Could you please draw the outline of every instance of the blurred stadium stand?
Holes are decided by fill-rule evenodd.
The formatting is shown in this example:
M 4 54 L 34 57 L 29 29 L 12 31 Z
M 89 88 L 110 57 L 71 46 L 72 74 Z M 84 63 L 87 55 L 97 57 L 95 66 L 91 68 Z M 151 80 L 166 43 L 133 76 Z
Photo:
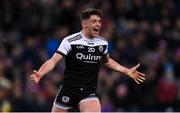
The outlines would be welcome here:
M 63 77 L 64 61 L 60 62 L 53 71 L 46 75 L 38 85 L 34 85 L 30 80 L 29 77 L 33 70 L 39 68 L 43 62 L 44 62 L 54 54 L 62 39 L 66 36 L 81 30 L 79 14 L 82 9 L 89 7 L 93 7 L 102 9 L 104 14 L 103 21 L 102 36 L 106 38 L 109 42 L 109 52 L 112 58 L 113 58 L 121 64 L 130 68 L 140 62 L 142 67 L 138 69 L 146 74 L 146 79 L 145 83 L 141 85 L 137 85 L 130 79 L 103 66 L 100 70 L 99 75 L 99 86 L 98 90 L 103 112 L 118 112 L 133 111 L 137 112 L 168 111 L 180 111 L 180 0 L 0 0 L 0 111 L 17 111 L 15 112 L 26 111 L 33 112 L 50 111 L 60 82 Z

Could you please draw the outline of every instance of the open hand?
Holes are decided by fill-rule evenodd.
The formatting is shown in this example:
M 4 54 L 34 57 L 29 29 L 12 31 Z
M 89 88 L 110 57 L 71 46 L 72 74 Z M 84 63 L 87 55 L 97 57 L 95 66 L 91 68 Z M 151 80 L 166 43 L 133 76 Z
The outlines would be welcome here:
M 145 74 L 138 71 L 137 72 L 137 68 L 141 65 L 139 64 L 135 66 L 130 69 L 129 70 L 127 73 L 137 84 L 140 84 L 141 81 L 142 83 L 145 79 Z
M 37 84 L 40 80 L 40 76 L 35 69 L 34 71 L 33 69 L 33 74 L 30 76 L 32 81 L 36 83 Z

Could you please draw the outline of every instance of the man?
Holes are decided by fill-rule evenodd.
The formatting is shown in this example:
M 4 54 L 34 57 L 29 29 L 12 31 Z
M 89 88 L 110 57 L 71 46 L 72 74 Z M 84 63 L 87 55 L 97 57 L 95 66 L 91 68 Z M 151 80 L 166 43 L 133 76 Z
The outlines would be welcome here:
M 140 66 L 139 64 L 133 68 L 129 69 L 119 64 L 109 57 L 108 51 L 107 46 L 108 48 L 108 43 L 106 40 L 99 36 L 99 34 L 101 27 L 101 20 L 102 14 L 101 10 L 90 8 L 81 11 L 81 19 L 82 31 L 76 33 L 64 38 L 57 51 L 51 58 L 42 65 L 38 71 L 34 71 L 30 78 L 37 84 L 43 76 L 53 69 L 58 62 L 65 56 L 65 63 L 66 65 L 64 73 L 64 79 L 62 84 L 57 95 L 53 105 L 52 112 L 66 112 L 73 107 L 78 107 L 81 112 L 100 112 L 101 110 L 100 103 L 96 93 L 98 74 L 99 67 L 101 63 L 105 64 L 108 67 L 114 70 L 125 74 L 131 77 L 138 84 L 145 80 L 143 73 L 136 71 L 136 69 Z

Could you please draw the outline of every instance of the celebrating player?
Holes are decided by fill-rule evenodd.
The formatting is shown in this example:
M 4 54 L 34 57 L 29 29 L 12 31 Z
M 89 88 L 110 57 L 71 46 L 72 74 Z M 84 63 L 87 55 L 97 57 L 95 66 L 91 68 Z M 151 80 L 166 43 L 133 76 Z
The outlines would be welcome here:
M 96 94 L 97 85 L 98 79 L 98 71 L 101 63 L 114 70 L 125 74 L 132 78 L 138 85 L 145 80 L 145 74 L 141 73 L 136 70 L 140 65 L 139 63 L 134 67 L 130 69 L 123 66 L 119 64 L 111 58 L 109 57 L 108 50 L 108 43 L 103 37 L 99 36 L 101 25 L 102 11 L 97 9 L 89 8 L 82 11 L 80 17 L 81 19 L 82 31 L 79 32 L 66 37 L 65 37 L 54 55 L 42 65 L 38 71 L 34 70 L 32 76 L 31 74 L 31 79 L 37 84 L 43 76 L 52 70 L 59 61 L 65 56 L 65 62 L 64 79 L 55 99 L 52 109 L 52 112 L 66 112 L 70 109 L 74 107 L 78 107 L 81 112 L 100 112 L 101 108 L 99 100 Z

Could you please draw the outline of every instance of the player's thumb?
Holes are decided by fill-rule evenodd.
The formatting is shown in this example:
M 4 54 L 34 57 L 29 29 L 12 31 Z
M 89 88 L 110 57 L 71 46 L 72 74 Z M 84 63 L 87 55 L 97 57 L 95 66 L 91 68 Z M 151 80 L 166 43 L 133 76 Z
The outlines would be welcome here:
M 140 63 L 139 62 L 138 64 L 131 69 L 136 70 L 140 65 Z
M 37 70 L 33 70 L 33 73 L 36 74 L 37 72 Z

